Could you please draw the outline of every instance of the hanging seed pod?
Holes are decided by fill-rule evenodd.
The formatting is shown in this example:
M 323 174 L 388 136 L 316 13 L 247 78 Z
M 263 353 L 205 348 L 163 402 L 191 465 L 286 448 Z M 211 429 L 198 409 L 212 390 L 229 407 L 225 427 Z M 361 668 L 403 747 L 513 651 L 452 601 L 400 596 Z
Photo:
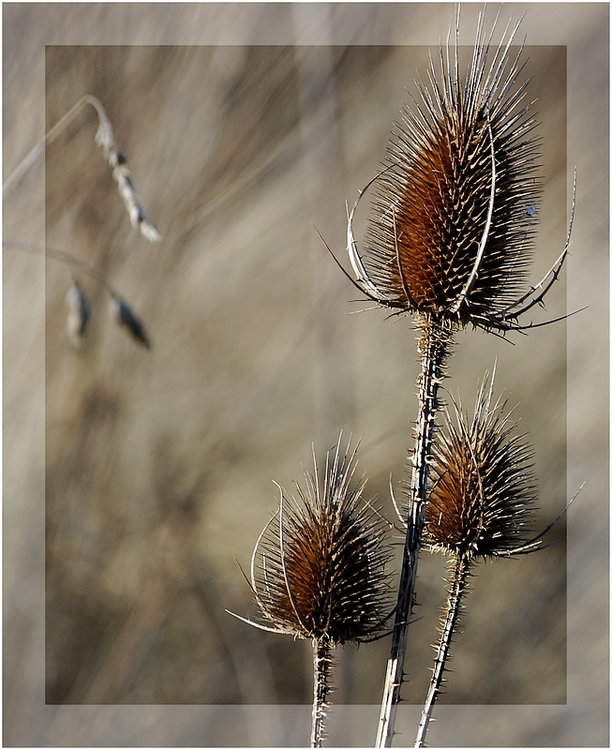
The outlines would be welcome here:
M 151 243 L 162 241 L 162 236 L 146 214 L 138 200 L 134 184 L 125 158 L 121 152 L 111 151 L 109 157 L 109 162 L 113 168 L 113 176 L 117 183 L 119 193 L 123 200 L 130 219 L 130 223 L 134 228 L 138 228 L 142 236 Z
M 113 176 L 117 183 L 120 195 L 124 202 L 132 226 L 139 229 L 142 236 L 151 243 L 162 241 L 162 236 L 146 214 L 139 202 L 126 158 L 123 153 L 119 151 L 115 140 L 112 126 L 100 102 L 94 97 L 83 97 L 94 106 L 98 114 L 99 120 L 99 126 L 95 136 L 96 143 L 101 147 L 108 162 L 113 172 Z
M 151 349 L 151 343 L 143 323 L 132 311 L 125 301 L 116 294 L 112 292 L 110 303 L 110 309 L 118 325 L 126 329 L 132 338 L 138 343 L 147 349 Z
M 74 282 L 66 295 L 65 301 L 69 311 L 67 319 L 67 330 L 70 341 L 77 348 L 81 347 L 85 339 L 91 318 L 91 307 L 80 285 Z

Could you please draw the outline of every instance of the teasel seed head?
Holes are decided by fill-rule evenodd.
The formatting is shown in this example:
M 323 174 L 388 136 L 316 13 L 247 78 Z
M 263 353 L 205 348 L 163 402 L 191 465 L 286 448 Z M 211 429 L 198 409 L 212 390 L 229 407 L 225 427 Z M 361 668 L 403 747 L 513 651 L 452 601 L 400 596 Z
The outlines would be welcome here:
M 527 269 L 531 261 L 541 185 L 537 174 L 539 139 L 532 134 L 536 125 L 526 91 L 529 81 L 519 82 L 521 48 L 512 48 L 519 25 L 508 25 L 497 48 L 492 47 L 493 30 L 486 36 L 481 13 L 472 56 L 464 76 L 460 71 L 457 17 L 454 44 L 441 49 L 437 65 L 431 59 L 427 79 L 416 80 L 418 94 L 391 133 L 383 170 L 365 187 L 374 184 L 374 194 L 361 254 L 352 231 L 353 216 L 364 189 L 349 216 L 348 252 L 358 287 L 370 298 L 387 307 L 450 319 L 456 326 L 469 324 L 489 330 L 506 331 L 517 327 L 517 317 L 536 303 L 526 301 L 535 287 L 524 295 Z
M 532 468 L 533 450 L 522 435 L 516 434 L 516 424 L 510 420 L 511 413 L 505 413 L 506 403 L 499 398 L 492 406 L 493 375 L 488 389 L 486 376 L 479 389 L 474 414 L 470 421 L 459 405 L 455 405 L 455 422 L 447 417 L 446 430 L 440 432 L 434 444 L 431 466 L 432 487 L 425 509 L 424 539 L 430 546 L 466 559 L 491 556 L 507 556 L 537 549 L 542 535 L 529 540 L 536 493 L 536 486 Z
M 350 451 L 350 442 L 343 453 L 340 436 L 336 451 L 328 453 L 322 478 L 314 460 L 314 473 L 305 472 L 304 488 L 296 483 L 297 497 L 288 497 L 280 486 L 280 507 L 263 530 L 253 554 L 251 566 L 251 587 L 266 624 L 250 623 L 268 630 L 291 634 L 298 638 L 327 639 L 333 644 L 364 640 L 382 628 L 389 610 L 386 565 L 390 554 L 384 538 L 389 523 L 363 497 L 365 478 L 353 483 L 356 466 L 356 448 Z

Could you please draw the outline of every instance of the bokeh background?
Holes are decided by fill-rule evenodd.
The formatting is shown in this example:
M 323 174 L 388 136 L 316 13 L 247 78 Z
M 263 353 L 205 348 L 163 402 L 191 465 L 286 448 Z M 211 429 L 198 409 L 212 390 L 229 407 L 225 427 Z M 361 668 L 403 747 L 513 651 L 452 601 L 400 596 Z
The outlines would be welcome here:
M 132 229 L 107 164 L 94 140 L 98 120 L 92 107 L 85 107 L 5 195 L 3 238 L 68 252 L 102 273 L 145 322 L 154 346 L 148 353 L 119 330 L 108 311 L 108 294 L 84 274 L 74 273 L 93 304 L 89 340 L 77 351 L 67 338 L 65 298 L 74 272 L 55 260 L 6 246 L 4 253 L 4 740 L 6 745 L 301 746 L 308 740 L 311 669 L 309 644 L 252 629 L 225 613 L 256 614 L 239 565 L 247 570 L 253 545 L 278 501 L 272 479 L 289 488 L 311 464 L 311 443 L 321 457 L 343 431 L 362 439 L 359 469 L 368 475 L 368 492 L 390 518 L 389 475 L 401 482 L 411 441 L 418 367 L 411 321 L 369 310 L 330 258 L 314 227 L 343 260 L 347 208 L 382 161 L 389 128 L 454 17 L 453 4 L 338 4 L 46 5 L 4 4 L 4 181 L 43 135 L 86 93 L 100 98 L 129 163 L 140 200 L 164 239 L 150 246 Z M 446 386 L 471 409 L 479 380 L 498 358 L 498 380 L 535 447 L 541 527 L 551 521 L 583 482 L 588 482 L 568 514 L 567 542 L 518 560 L 481 565 L 473 582 L 448 684 L 430 734 L 431 745 L 605 745 L 607 741 L 607 177 L 608 49 L 606 4 L 508 4 L 501 9 L 500 30 L 524 13 L 526 71 L 541 123 L 543 195 L 533 279 L 538 280 L 563 250 L 574 166 L 579 173 L 576 218 L 568 269 L 535 316 L 538 321 L 589 305 L 570 320 L 503 341 L 478 331 L 459 333 Z M 374 739 L 388 641 L 338 651 L 329 744 L 367 747 Z M 443 586 L 444 560 L 424 553 L 419 569 L 417 621 L 411 629 L 398 745 L 409 744 L 427 682 Z M 473 40 L 479 6 L 464 5 L 460 42 Z M 565 521 L 551 535 L 564 537 Z

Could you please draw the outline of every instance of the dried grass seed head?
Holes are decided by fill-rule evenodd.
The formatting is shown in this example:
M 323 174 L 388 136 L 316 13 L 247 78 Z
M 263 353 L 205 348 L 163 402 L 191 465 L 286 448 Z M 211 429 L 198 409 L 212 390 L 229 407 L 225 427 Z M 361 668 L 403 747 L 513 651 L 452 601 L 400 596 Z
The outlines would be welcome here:
M 112 126 L 100 102 L 94 97 L 86 97 L 96 109 L 99 119 L 99 126 L 95 136 L 96 143 L 101 147 L 108 162 L 113 172 L 113 176 L 118 186 L 118 190 L 126 208 L 132 227 L 138 228 L 143 238 L 152 243 L 161 242 L 162 236 L 148 217 L 138 200 L 134 184 L 127 164 L 127 160 L 123 153 L 119 151 L 115 140 Z
M 128 304 L 120 297 L 115 293 L 111 293 L 109 305 L 110 311 L 118 325 L 126 330 L 132 339 L 142 346 L 147 349 L 151 349 L 152 345 L 144 324 L 141 319 L 136 316 Z
M 65 299 L 66 304 L 69 309 L 67 320 L 67 330 L 70 341 L 76 348 L 80 348 L 86 336 L 92 314 L 91 307 L 80 285 L 75 280 L 67 293 Z
M 340 439 L 334 453 L 328 453 L 322 478 L 314 461 L 314 474 L 305 471 L 305 483 L 303 487 L 296 483 L 297 497 L 287 497 L 281 487 L 280 507 L 263 531 L 254 551 L 251 568 L 251 584 L 260 609 L 271 629 L 303 638 L 327 638 L 336 643 L 363 640 L 381 628 L 389 611 L 387 577 L 385 566 L 389 558 L 389 549 L 384 539 L 388 524 L 363 497 L 365 479 L 354 482 L 356 448 L 350 452 L 350 443 L 342 453 Z
M 425 540 L 431 546 L 454 554 L 471 558 L 487 556 L 504 556 L 530 549 L 529 535 L 533 518 L 533 503 L 537 497 L 535 480 L 532 468 L 533 450 L 522 436 L 516 433 L 516 425 L 505 412 L 506 404 L 500 397 L 492 407 L 492 379 L 489 388 L 486 377 L 479 390 L 472 420 L 455 405 L 455 421 L 451 420 L 447 411 L 446 430 L 440 432 L 434 445 L 431 467 L 432 488 L 425 509 Z
M 526 272 L 531 260 L 541 187 L 537 175 L 538 139 L 532 134 L 535 125 L 526 91 L 528 81 L 521 82 L 520 50 L 513 47 L 518 25 L 507 27 L 497 48 L 491 44 L 495 26 L 486 39 L 481 15 L 474 47 L 465 77 L 462 76 L 457 24 L 454 44 L 441 49 L 437 65 L 431 59 L 427 80 L 417 79 L 418 98 L 402 110 L 402 118 L 391 133 L 386 167 L 374 180 L 374 194 L 362 257 L 357 250 L 349 220 L 349 256 L 360 287 L 372 298 L 383 305 L 404 311 L 426 313 L 488 329 L 508 330 L 516 316 L 515 304 L 525 286 Z

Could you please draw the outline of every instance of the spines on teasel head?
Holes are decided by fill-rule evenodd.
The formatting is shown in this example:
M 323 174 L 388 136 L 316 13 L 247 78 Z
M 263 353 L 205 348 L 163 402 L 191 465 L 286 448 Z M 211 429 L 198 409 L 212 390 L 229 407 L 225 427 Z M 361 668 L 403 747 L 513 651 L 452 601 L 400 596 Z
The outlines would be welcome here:
M 350 450 L 350 443 L 342 452 L 341 437 L 334 452 L 328 453 L 322 475 L 314 461 L 314 473 L 305 472 L 304 486 L 296 483 L 297 497 L 288 496 L 281 487 L 280 506 L 261 534 L 254 552 L 251 567 L 251 585 L 267 629 L 309 639 L 327 639 L 334 644 L 366 639 L 382 627 L 388 613 L 388 585 L 385 567 L 390 555 L 385 539 L 388 523 L 363 497 L 365 480 L 353 482 L 356 465 L 356 449 Z
M 492 405 L 492 381 L 488 387 L 486 377 L 479 390 L 475 410 L 470 421 L 459 405 L 455 407 L 455 420 L 446 419 L 446 431 L 441 431 L 434 445 L 431 466 L 432 488 L 425 509 L 425 540 L 431 546 L 467 559 L 490 556 L 505 556 L 538 548 L 539 544 L 529 539 L 533 518 L 533 504 L 536 498 L 536 485 L 532 467 L 533 451 L 522 435 L 516 433 L 516 425 L 505 412 L 506 404 L 501 398 Z
M 527 93 L 528 81 L 522 79 L 521 49 L 513 46 L 519 24 L 507 28 L 497 46 L 492 45 L 494 29 L 487 36 L 481 16 L 470 60 L 464 60 L 458 46 L 458 19 L 454 45 L 441 49 L 438 62 L 431 60 L 427 78 L 416 80 L 417 94 L 391 133 L 385 167 L 373 181 L 374 197 L 361 253 L 351 232 L 354 209 L 349 218 L 349 256 L 361 290 L 380 304 L 403 311 L 423 313 L 451 320 L 457 325 L 471 324 L 487 329 L 510 330 L 522 311 L 527 270 L 531 260 L 541 187 L 538 171 L 539 140 L 533 132 L 536 125 Z

